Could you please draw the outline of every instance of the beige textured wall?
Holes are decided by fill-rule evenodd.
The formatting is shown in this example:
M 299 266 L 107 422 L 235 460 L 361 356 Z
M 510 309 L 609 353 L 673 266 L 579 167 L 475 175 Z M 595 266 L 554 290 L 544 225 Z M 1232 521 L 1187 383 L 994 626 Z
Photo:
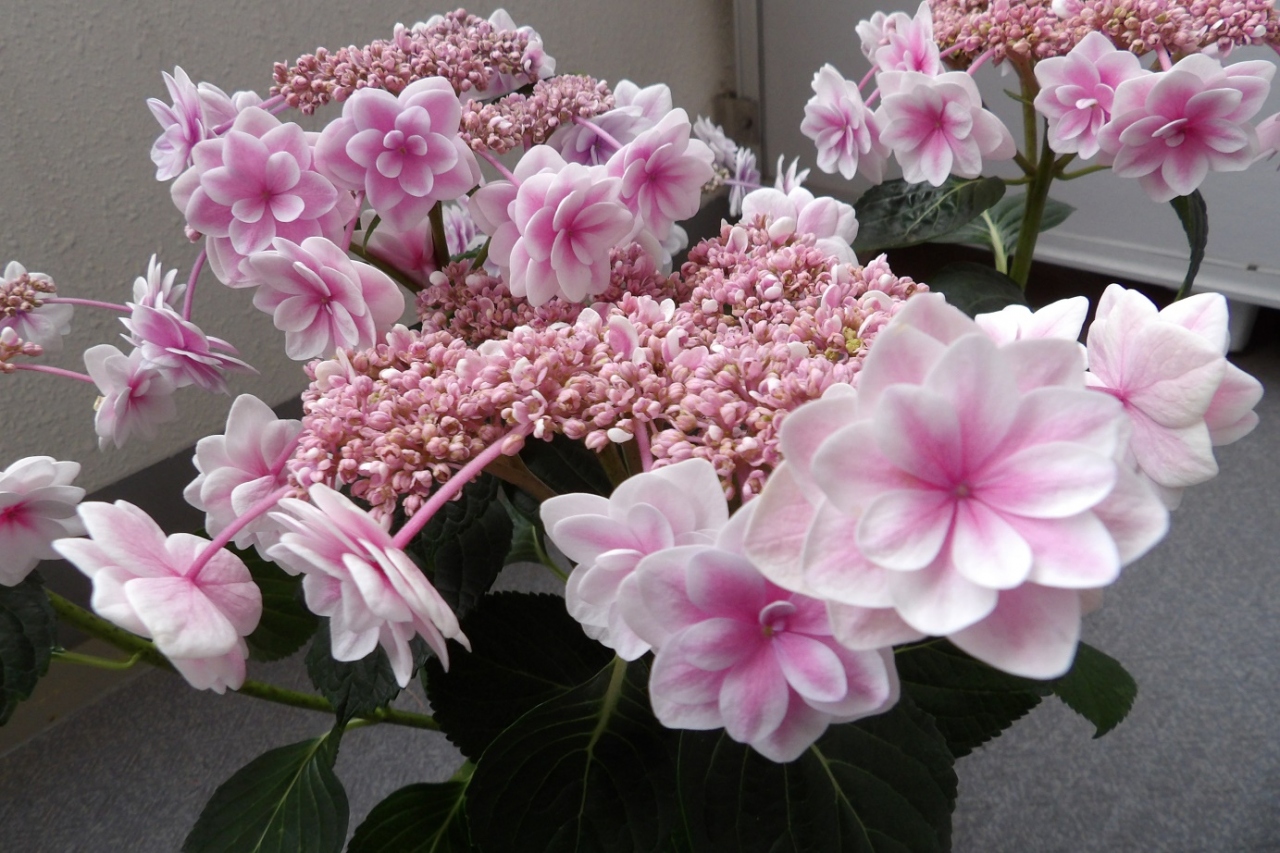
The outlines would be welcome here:
M 160 72 L 181 65 L 194 79 L 211 81 L 227 91 L 268 88 L 273 60 L 289 60 L 322 44 L 333 47 L 389 36 L 395 21 L 411 23 L 447 9 L 394 0 L 280 0 L 267 4 L 245 0 L 89 0 L 3 3 L 0 23 L 0 265 L 11 258 L 55 278 L 63 295 L 122 302 L 153 252 L 183 276 L 199 250 L 182 239 L 182 218 L 169 199 L 167 185 L 156 182 L 148 151 L 159 130 L 144 104 L 147 97 L 166 97 Z M 560 71 L 589 73 L 613 82 L 626 76 L 642 85 L 663 80 L 671 86 L 677 106 L 709 115 L 713 96 L 732 85 L 731 0 L 511 0 L 504 5 L 518 23 L 538 28 Z M 179 422 L 167 425 L 154 443 L 131 440 L 123 450 L 98 451 L 92 425 L 95 390 L 89 385 L 26 372 L 0 377 L 0 468 L 26 455 L 46 454 L 83 463 L 80 484 L 92 490 L 175 453 L 203 435 L 221 432 L 230 400 L 189 388 L 178 392 Z M 250 392 L 276 404 L 299 392 L 305 383 L 299 366 L 282 356 L 282 335 L 252 306 L 250 292 L 226 290 L 207 271 L 201 282 L 194 318 L 207 332 L 233 342 L 261 375 L 232 377 L 232 394 Z M 48 362 L 83 371 L 80 353 L 93 343 L 118 342 L 118 314 L 79 307 L 65 351 Z M 487 17 L 497 3 L 470 8 Z

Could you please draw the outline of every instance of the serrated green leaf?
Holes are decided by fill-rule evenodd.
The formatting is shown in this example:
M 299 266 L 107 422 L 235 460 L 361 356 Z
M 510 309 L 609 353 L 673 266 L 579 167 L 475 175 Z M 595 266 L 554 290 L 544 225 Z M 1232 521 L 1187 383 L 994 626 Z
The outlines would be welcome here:
M 901 179 L 886 182 L 871 188 L 854 205 L 860 225 L 853 247 L 860 256 L 868 256 L 880 251 L 927 242 L 953 231 L 971 221 L 1000 201 L 1005 192 L 1005 183 L 996 177 L 969 179 L 950 177 L 940 187 L 934 187 L 926 183 L 912 185 Z
M 401 689 L 396 679 L 386 652 L 380 645 L 362 659 L 349 662 L 337 661 L 332 657 L 329 620 L 323 618 L 305 658 L 306 669 L 315 688 L 333 705 L 339 725 L 354 718 L 367 715 L 376 709 L 390 704 L 399 694 Z M 414 637 L 410 644 L 414 657 L 414 668 L 422 667 L 429 650 L 420 637 Z
M 1078 646 L 1072 668 L 1066 675 L 1052 683 L 1052 691 L 1068 706 L 1095 725 L 1095 738 L 1102 737 L 1125 719 L 1137 696 L 1137 683 L 1119 662 L 1094 647 L 1082 642 Z
M 44 590 L 43 583 L 38 574 L 33 572 L 21 582 L 11 587 L 0 585 L 0 725 L 7 723 L 19 702 L 29 698 L 39 680 L 47 671 L 56 639 L 56 616 Z
M 895 657 L 903 692 L 921 709 L 933 717 L 954 756 L 958 759 L 998 735 L 1036 706 L 1051 688 L 1048 683 L 1009 675 L 975 659 L 943 640 L 934 640 L 921 645 L 898 650 Z
M 959 308 L 971 317 L 981 313 L 997 312 L 1009 305 L 1027 305 L 1021 288 L 1008 276 L 987 265 L 971 262 L 957 262 L 948 265 L 934 273 L 927 282 L 930 291 L 942 293 L 949 304 Z
M 647 693 L 648 665 L 642 660 L 628 664 L 616 658 L 587 682 L 534 708 L 517 720 L 489 745 L 473 776 L 467 794 L 468 817 L 473 839 L 485 853 L 628 853 L 669 849 L 669 834 L 674 827 L 677 810 L 673 756 L 674 734 L 653 718 Z
M 1199 190 L 1195 190 L 1190 195 L 1176 197 L 1169 202 L 1177 214 L 1187 237 L 1190 249 L 1190 255 L 1188 269 L 1176 298 L 1181 298 L 1189 293 L 1205 256 L 1208 236 L 1207 205 Z
M 612 485 L 596 454 L 579 441 L 571 440 L 557 433 L 551 441 L 527 440 L 519 454 L 530 471 L 557 494 L 567 494 L 575 492 L 586 492 L 606 496 L 612 494 Z
M 1025 208 L 1026 196 L 1024 192 L 1016 195 L 1007 195 L 972 221 L 949 233 L 934 238 L 933 242 L 978 245 L 1001 251 L 1007 257 L 1012 255 L 1020 234 Z M 1039 227 L 1041 234 L 1063 223 L 1076 210 L 1071 205 L 1047 198 Z
M 252 660 L 273 661 L 288 657 L 300 649 L 314 635 L 320 620 L 307 609 L 302 599 L 301 589 L 302 575 L 291 576 L 275 564 L 262 559 L 254 549 L 242 550 L 228 544 L 227 548 L 244 562 L 262 595 L 262 615 L 257 628 L 245 638 Z
M 436 658 L 426 663 L 422 676 L 434 716 L 449 739 L 472 761 L 478 761 L 488 746 L 501 732 L 534 707 L 565 694 L 593 678 L 612 657 L 612 652 L 584 634 L 580 625 L 566 612 L 564 600 L 558 596 L 507 592 L 487 596 L 480 606 L 460 622 L 472 645 L 472 653 L 453 656 L 447 674 Z
M 505 558 L 512 540 L 512 523 L 506 509 L 498 499 L 500 482 L 490 475 L 483 474 L 463 488 L 461 498 L 444 505 L 406 548 L 450 607 L 460 617 L 468 613 L 488 590 L 505 564 Z
M 346 853 L 467 853 L 475 849 L 470 842 L 465 810 L 465 795 L 469 780 L 440 783 L 418 783 L 401 788 L 376 805 L 355 832 Z
M 332 732 L 322 737 L 268 751 L 241 769 L 217 789 L 181 848 L 187 853 L 338 853 L 342 848 L 350 815 L 346 792 L 333 771 L 340 735 Z
M 950 817 L 957 794 L 953 760 L 933 721 L 904 698 L 889 712 L 853 723 L 833 726 L 796 761 L 777 765 L 721 732 L 681 732 L 678 764 L 679 792 L 685 818 L 686 848 L 701 853 L 801 853 L 907 851 L 944 851 L 950 848 Z

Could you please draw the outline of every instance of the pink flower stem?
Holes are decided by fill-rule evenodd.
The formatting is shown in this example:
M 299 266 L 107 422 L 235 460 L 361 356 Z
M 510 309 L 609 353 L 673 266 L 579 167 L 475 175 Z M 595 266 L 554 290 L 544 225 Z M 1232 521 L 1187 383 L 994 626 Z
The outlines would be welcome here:
M 343 246 L 344 250 L 349 250 L 352 243 L 355 228 L 360 221 L 360 213 L 364 198 L 364 192 L 356 192 L 357 211 L 347 226 L 344 233 L 344 242 Z
M 503 449 L 511 436 L 526 436 L 533 431 L 535 424 L 529 423 L 515 429 L 501 439 L 494 442 L 454 474 L 449 481 L 436 490 L 395 535 L 393 543 L 396 547 L 403 550 L 439 510 L 450 500 L 461 491 L 465 485 L 480 474 L 485 467 L 503 455 Z
M 650 471 L 653 465 L 654 459 L 652 452 L 650 437 L 648 431 L 647 424 L 641 423 L 636 424 L 634 433 L 641 463 L 642 470 L 646 472 Z
M 734 186 L 741 187 L 753 190 L 762 188 L 762 184 L 753 182 L 736 180 L 734 179 L 724 179 L 722 183 L 729 186 Z
M 960 43 L 956 43 L 940 53 L 939 58 L 944 60 L 960 50 L 962 46 Z
M 865 106 L 869 107 L 877 100 L 880 95 L 880 90 L 881 89 L 877 88 L 866 98 L 865 102 Z
M 219 533 L 205 549 L 201 551 L 186 574 L 187 578 L 192 581 L 197 580 L 200 573 L 216 553 L 228 544 L 240 531 L 257 518 L 273 508 L 292 491 L 291 485 L 279 488 L 253 505 Z
M 623 144 L 597 124 L 587 119 L 580 116 L 574 116 L 573 121 L 577 124 L 591 130 L 606 143 L 612 146 L 615 150 L 623 147 Z
M 105 302 L 96 300 L 72 297 L 49 297 L 41 300 L 42 303 L 63 304 L 79 305 L 87 307 L 101 308 L 126 313 L 131 313 L 131 309 L 123 304 Z
M 863 90 L 868 83 L 872 80 L 879 69 L 874 65 L 866 74 L 859 83 L 857 87 L 859 91 Z
M 979 55 L 968 68 L 967 72 L 971 77 L 993 54 L 994 48 L 986 51 Z
M 519 184 L 513 175 L 499 160 L 486 150 L 480 149 L 477 153 L 493 166 L 504 178 L 510 181 L 514 184 Z
M 1156 52 L 1162 71 L 1168 71 L 1172 66 L 1172 61 L 1166 48 L 1162 45 L 1157 45 Z
M 9 364 L 7 367 L 18 370 L 25 370 L 44 373 L 82 381 L 96 386 L 96 382 L 91 377 L 86 374 L 46 365 L 16 363 L 18 364 Z
M 193 307 L 193 299 L 197 280 L 207 259 L 207 250 L 202 250 L 193 264 L 184 295 L 183 310 L 183 320 L 190 320 Z

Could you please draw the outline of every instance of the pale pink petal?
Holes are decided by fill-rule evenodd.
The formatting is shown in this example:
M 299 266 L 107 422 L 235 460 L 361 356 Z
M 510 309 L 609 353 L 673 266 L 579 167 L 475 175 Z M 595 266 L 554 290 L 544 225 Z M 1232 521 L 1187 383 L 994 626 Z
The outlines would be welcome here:
M 976 624 L 950 635 L 949 639 L 966 652 L 998 669 L 1027 678 L 1047 679 L 1059 677 L 1069 670 L 1073 661 L 1080 631 L 1080 597 L 1078 592 L 1027 584 L 1017 589 L 1001 592 L 999 603 L 990 615 Z
M 790 693 L 786 679 L 771 649 L 762 643 L 749 658 L 735 666 L 726 675 L 720 689 L 719 706 L 724 728 L 732 739 L 745 743 L 750 743 L 766 736 L 777 728 L 785 717 Z

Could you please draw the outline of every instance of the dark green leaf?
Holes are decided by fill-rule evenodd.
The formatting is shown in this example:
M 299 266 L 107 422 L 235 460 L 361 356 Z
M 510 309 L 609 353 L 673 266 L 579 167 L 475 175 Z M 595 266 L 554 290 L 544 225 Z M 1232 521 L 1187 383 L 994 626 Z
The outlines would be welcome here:
M 460 499 L 447 503 L 427 524 L 406 550 L 418 563 L 449 606 L 460 616 L 470 611 L 490 587 L 503 567 L 512 539 L 512 523 L 506 509 L 498 498 L 500 482 L 489 474 L 483 474 L 464 487 Z
M 1078 645 L 1072 670 L 1052 684 L 1053 692 L 1067 705 L 1095 725 L 1095 738 L 1103 736 L 1124 720 L 1136 699 L 1138 687 L 1134 679 L 1119 662 L 1097 649 L 1082 642 Z
M 556 434 L 551 441 L 527 440 L 519 455 L 533 474 L 559 495 L 575 492 L 586 492 L 607 496 L 612 493 L 612 485 L 596 454 L 581 443 Z
M 626 664 L 618 658 L 585 683 L 534 708 L 506 729 L 489 746 L 477 767 L 467 793 L 468 818 L 473 838 L 486 853 L 542 853 L 546 851 L 592 853 L 631 853 L 669 849 L 669 836 L 676 819 L 673 755 L 674 735 L 652 716 L 647 693 L 648 665 L 642 660 Z
M 39 575 L 33 572 L 21 582 L 11 587 L 0 585 L 0 725 L 7 723 L 18 703 L 30 697 L 39 680 L 47 671 L 56 639 L 56 616 L 45 592 Z
M 315 632 L 320 621 L 303 603 L 301 591 L 302 575 L 292 576 L 286 573 L 278 566 L 263 559 L 252 549 L 242 551 L 232 546 L 226 546 L 245 563 L 262 594 L 262 616 L 258 626 L 246 639 L 252 660 L 273 661 L 287 657 L 300 649 Z
M 935 640 L 913 647 L 899 649 L 895 656 L 903 692 L 910 696 L 916 705 L 933 717 L 954 756 L 959 758 L 998 735 L 1036 706 L 1051 688 L 1048 683 L 1013 676 L 995 669 L 969 656 L 946 641 Z
M 472 646 L 472 653 L 451 655 L 451 669 L 446 673 L 437 659 L 430 660 L 422 672 L 427 694 L 437 720 L 448 737 L 468 758 L 475 762 L 494 739 L 526 712 L 591 680 L 613 656 L 608 649 L 586 636 L 578 623 L 566 612 L 564 600 L 558 596 L 523 593 L 498 593 L 486 597 L 479 608 L 462 620 L 462 627 Z
M 504 560 L 504 565 L 520 562 L 529 562 L 538 563 L 542 562 L 545 556 L 545 551 L 542 545 L 538 526 L 528 519 L 521 516 L 513 519 L 514 526 L 510 549 Z
M 679 794 L 683 807 L 689 849 L 705 853 L 824 853 L 834 851 L 944 851 L 950 849 L 950 817 L 957 791 L 952 755 L 933 721 L 905 697 L 889 712 L 853 723 L 833 726 L 795 762 L 776 764 L 721 732 L 682 732 L 679 751 Z
M 1189 195 L 1174 198 L 1170 202 L 1178 216 L 1188 239 L 1190 254 L 1188 270 L 1176 297 L 1180 299 L 1189 293 L 1205 255 L 1208 236 L 1207 205 L 1201 193 L 1197 190 Z
M 468 781 L 451 781 L 443 783 L 418 783 L 401 788 L 376 805 L 365 820 L 356 830 L 346 853 L 467 853 L 474 849 L 470 842 L 465 811 L 465 797 Z
M 1004 196 L 1005 184 L 1000 178 L 962 179 L 950 176 L 939 188 L 926 183 L 910 184 L 901 179 L 885 182 L 868 190 L 855 204 L 860 226 L 853 248 L 861 256 L 867 256 L 883 250 L 923 243 L 954 231 L 997 203 Z
M 398 696 L 401 690 L 393 672 L 388 655 L 380 645 L 362 659 L 349 662 L 338 661 L 332 658 L 329 619 L 323 619 L 304 660 L 313 686 L 333 705 L 340 725 L 356 717 L 364 716 L 376 709 L 387 705 Z M 419 636 L 411 641 L 415 668 L 421 667 L 428 655 L 428 648 Z
M 934 238 L 934 242 L 971 244 L 997 249 L 996 241 L 1006 257 L 1012 255 L 1021 231 L 1026 199 L 1025 192 L 1015 195 L 1007 195 L 976 218 L 953 232 Z M 1040 233 L 1062 224 L 1075 210 L 1071 205 L 1047 198 L 1040 224 Z
M 943 293 L 948 303 L 959 308 L 971 317 L 981 313 L 997 312 L 1009 305 L 1027 305 L 1021 288 L 1011 278 L 987 265 L 971 262 L 957 262 L 948 265 L 933 274 L 927 282 L 930 291 Z
M 349 818 L 348 795 L 332 770 L 338 749 L 339 735 L 331 733 L 319 738 L 270 750 L 241 769 L 217 789 L 182 846 L 184 853 L 335 853 L 342 850 Z

